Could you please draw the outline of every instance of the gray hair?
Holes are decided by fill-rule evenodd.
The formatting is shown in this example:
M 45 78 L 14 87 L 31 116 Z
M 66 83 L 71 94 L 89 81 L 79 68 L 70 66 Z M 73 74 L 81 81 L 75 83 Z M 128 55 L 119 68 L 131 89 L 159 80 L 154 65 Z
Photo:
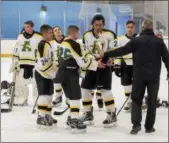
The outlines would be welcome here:
M 153 31 L 153 22 L 150 20 L 144 20 L 142 24 L 142 30 L 148 29 L 152 29 Z

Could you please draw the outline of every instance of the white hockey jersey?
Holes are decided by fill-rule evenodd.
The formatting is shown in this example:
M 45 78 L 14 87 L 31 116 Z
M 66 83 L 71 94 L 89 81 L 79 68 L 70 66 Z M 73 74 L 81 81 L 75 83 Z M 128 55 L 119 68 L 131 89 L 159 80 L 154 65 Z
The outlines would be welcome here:
M 20 34 L 18 37 L 17 42 L 14 48 L 14 50 L 13 57 L 17 59 L 19 61 L 19 65 L 34 65 L 35 63 L 35 52 L 38 46 L 38 44 L 43 38 L 39 33 L 35 32 L 34 31 L 32 35 L 29 35 L 25 33 Z
M 57 66 L 53 60 L 53 51 L 52 47 L 49 42 L 47 42 L 43 40 L 38 44 L 38 49 L 36 54 L 37 60 L 37 62 L 35 64 L 35 68 L 38 73 L 45 78 L 50 79 L 54 79 L 56 75 L 57 70 Z
M 114 60 L 114 64 L 117 65 L 121 65 L 121 60 L 124 59 L 125 63 L 128 65 L 133 65 L 133 57 L 131 52 L 130 54 L 122 56 L 123 57 L 119 57 Z M 125 45 L 133 38 L 137 36 L 137 34 L 135 34 L 131 37 L 127 36 L 127 34 L 124 35 L 117 38 L 117 47 L 115 48 L 117 48 L 121 47 Z
M 95 59 L 95 57 L 90 54 L 86 51 L 84 51 L 84 47 L 75 41 L 70 39 L 66 39 L 68 40 L 63 41 L 60 48 L 59 47 L 60 52 L 58 53 L 60 53 L 60 57 L 63 57 L 61 58 L 68 61 L 64 63 L 63 62 L 64 67 L 71 68 L 76 68 L 74 67 L 80 68 L 80 67 L 86 70 L 87 69 L 95 71 L 97 70 L 98 63 L 97 62 Z M 73 63 L 72 61 L 73 58 Z
M 55 41 L 57 40 L 53 40 L 49 42 L 52 48 L 53 59 L 53 63 L 54 61 L 57 66 L 58 66 L 58 58 L 57 54 L 58 56 L 58 51 L 61 44 L 57 42 Z
M 100 58 L 98 57 L 99 55 L 98 50 L 100 50 L 96 48 L 99 47 L 99 43 L 100 44 L 102 45 L 102 49 L 104 52 L 109 51 L 115 48 L 116 45 L 115 40 L 117 37 L 115 33 L 109 30 L 105 29 L 103 29 L 102 33 L 99 34 L 99 36 L 96 36 L 93 31 L 94 30 L 87 31 L 83 36 L 83 44 L 85 45 L 85 49 L 88 50 L 93 53 L 93 56 L 94 54 L 96 58 Z

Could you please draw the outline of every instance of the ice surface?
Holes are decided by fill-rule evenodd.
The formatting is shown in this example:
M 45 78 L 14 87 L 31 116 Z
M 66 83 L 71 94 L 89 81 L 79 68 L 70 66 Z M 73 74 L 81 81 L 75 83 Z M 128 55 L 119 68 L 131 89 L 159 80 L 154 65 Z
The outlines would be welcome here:
M 132 126 L 130 119 L 130 114 L 123 111 L 120 114 L 118 118 L 118 126 L 114 128 L 106 129 L 102 127 L 102 122 L 106 116 L 104 110 L 100 111 L 98 110 L 96 104 L 94 109 L 95 119 L 95 125 L 87 128 L 87 133 L 83 134 L 72 134 L 64 128 L 66 128 L 65 122 L 66 122 L 67 113 L 61 116 L 55 116 L 58 121 L 58 126 L 50 130 L 41 130 L 36 128 L 36 120 L 37 114 L 31 115 L 32 106 L 24 107 L 14 107 L 13 112 L 9 113 L 1 113 L 1 141 L 4 142 L 63 142 L 88 142 L 86 141 L 95 142 L 158 142 L 156 141 L 163 142 L 168 142 L 168 108 L 161 108 L 157 109 L 157 115 L 155 127 L 157 131 L 151 135 L 144 133 L 144 123 L 145 113 L 143 113 L 142 131 L 136 136 L 130 135 L 129 132 Z M 123 87 L 120 86 L 120 79 L 113 75 L 112 91 L 115 99 L 118 110 L 123 103 L 125 99 L 123 92 Z M 9 74 L 8 71 L 11 61 L 11 59 L 4 58 L 6 59 L 1 59 L 1 81 L 5 80 L 12 81 L 12 74 Z M 159 95 L 162 100 L 168 100 L 168 85 L 166 80 L 166 71 L 163 66 L 161 77 L 161 84 L 160 88 Z M 30 93 L 29 100 L 29 104 L 31 105 L 33 104 L 32 99 L 32 93 Z M 31 90 L 31 84 L 30 87 Z

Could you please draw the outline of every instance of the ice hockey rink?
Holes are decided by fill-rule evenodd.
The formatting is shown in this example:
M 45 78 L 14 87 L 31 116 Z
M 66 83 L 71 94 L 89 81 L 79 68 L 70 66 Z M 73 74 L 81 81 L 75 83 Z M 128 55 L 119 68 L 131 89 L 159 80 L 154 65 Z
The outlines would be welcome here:
M 134 32 L 140 33 L 142 29 L 142 21 L 145 19 L 152 19 L 155 32 L 155 34 L 161 32 L 164 38 L 166 45 L 168 45 L 168 1 L 141 1 L 137 0 L 133 1 L 109 0 L 88 1 L 78 0 L 65 0 L 47 1 L 43 0 L 35 1 L 30 0 L 18 1 L 3 0 L 0 3 L 0 16 L 1 25 L 0 38 L 1 46 L 0 44 L 1 72 L 1 81 L 6 80 L 10 82 L 12 81 L 12 74 L 9 73 L 9 69 L 12 59 L 13 48 L 16 43 L 17 36 L 21 31 L 24 26 L 24 21 L 31 20 L 35 23 L 34 30 L 39 31 L 42 24 L 48 24 L 53 27 L 57 25 L 61 28 L 63 34 L 66 36 L 68 25 L 77 25 L 80 29 L 80 39 L 82 35 L 92 27 L 91 22 L 92 18 L 97 14 L 102 14 L 105 18 L 105 24 L 104 28 L 111 30 L 117 34 L 117 36 L 121 36 L 125 34 L 126 30 L 125 26 L 127 21 L 132 19 L 136 24 L 136 31 Z M 146 112 L 143 112 L 142 129 L 137 135 L 131 135 L 130 132 L 132 128 L 131 119 L 131 114 L 122 110 L 117 118 L 118 118 L 117 126 L 112 128 L 104 128 L 102 124 L 107 115 L 106 114 L 105 109 L 99 110 L 96 103 L 96 99 L 93 99 L 94 105 L 94 118 L 95 125 L 87 127 L 87 132 L 82 134 L 73 134 L 66 130 L 66 123 L 68 112 L 67 112 L 62 115 L 53 117 L 58 120 L 58 125 L 49 130 L 38 129 L 36 124 L 37 114 L 32 114 L 33 103 L 32 92 L 32 85 L 29 85 L 30 92 L 28 102 L 29 105 L 25 107 L 18 107 L 14 106 L 12 112 L 6 113 L 1 113 L 1 142 L 168 142 L 168 108 L 163 107 L 157 108 L 156 121 L 155 126 L 156 132 L 149 134 L 145 133 L 144 125 Z M 117 107 L 117 113 L 125 101 L 124 90 L 118 77 L 113 74 L 112 87 L 112 92 L 114 96 L 116 109 Z M 163 64 L 162 67 L 159 93 L 159 97 L 161 101 L 163 100 L 168 101 L 169 92 L 168 85 L 168 81 L 166 80 L 167 72 Z M 63 101 L 62 107 L 54 108 L 52 112 L 56 111 L 61 111 L 66 108 L 65 102 Z M 82 115 L 83 110 L 81 112 Z
M 130 119 L 130 114 L 123 111 L 119 114 L 118 119 L 118 123 L 117 127 L 111 128 L 104 128 L 101 122 L 105 119 L 106 115 L 105 110 L 99 111 L 96 104 L 94 108 L 95 121 L 95 125 L 87 127 L 87 132 L 83 134 L 73 134 L 66 130 L 66 125 L 67 113 L 60 116 L 54 116 L 58 121 L 58 125 L 50 130 L 46 130 L 38 129 L 36 125 L 36 121 L 37 115 L 31 113 L 33 104 L 32 99 L 32 94 L 30 93 L 29 99 L 28 104 L 29 102 L 29 107 L 14 107 L 12 112 L 8 113 L 1 113 L 1 141 L 4 142 L 139 142 L 168 142 L 168 108 L 161 107 L 157 109 L 157 115 L 155 127 L 156 128 L 156 132 L 152 134 L 146 134 L 144 128 L 144 122 L 146 113 L 143 113 L 142 131 L 137 134 L 139 135 L 130 135 L 130 130 L 132 126 Z M 123 92 L 123 88 L 120 85 L 120 80 L 113 74 L 112 91 L 116 102 L 117 110 L 119 110 L 125 99 Z M 161 77 L 161 84 L 159 93 L 159 97 L 163 100 L 168 100 L 168 84 L 166 80 L 166 76 L 167 72 L 163 66 Z M 8 73 L 8 71 L 12 58 L 1 58 L 1 80 L 5 80 L 12 81 L 12 75 Z M 63 104 L 61 108 L 56 108 L 53 110 L 62 110 L 67 106 Z M 30 92 L 31 90 L 31 84 L 30 86 Z

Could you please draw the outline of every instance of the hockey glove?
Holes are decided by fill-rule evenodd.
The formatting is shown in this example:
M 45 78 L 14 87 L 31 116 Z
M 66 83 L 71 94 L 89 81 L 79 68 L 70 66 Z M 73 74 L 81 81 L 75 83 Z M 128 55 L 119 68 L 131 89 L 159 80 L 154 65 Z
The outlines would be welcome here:
M 19 62 L 17 61 L 13 63 L 12 63 L 11 67 L 10 65 L 9 73 L 15 72 L 19 72 L 20 70 Z
M 114 69 L 116 76 L 121 77 L 122 75 L 122 70 L 121 65 L 116 65 L 115 64 Z

